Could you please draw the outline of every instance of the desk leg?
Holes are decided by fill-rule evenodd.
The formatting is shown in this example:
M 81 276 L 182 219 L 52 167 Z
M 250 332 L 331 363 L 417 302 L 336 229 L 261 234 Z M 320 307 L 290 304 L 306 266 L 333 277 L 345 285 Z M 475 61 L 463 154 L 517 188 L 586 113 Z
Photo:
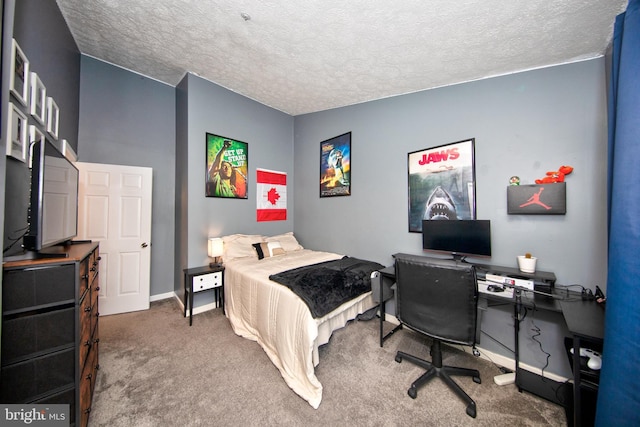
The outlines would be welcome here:
M 515 337 L 514 335 L 515 343 L 514 359 L 515 363 L 515 383 L 519 392 L 522 392 L 518 379 L 519 363 L 519 336 L 520 322 L 521 298 L 521 291 L 517 289 L 515 290 L 516 296 L 516 302 L 514 305 L 514 323 Z
M 573 336 L 573 369 L 574 379 L 573 392 L 574 408 L 573 412 L 574 420 L 574 426 L 579 427 L 581 426 L 581 399 L 580 392 L 581 394 L 580 383 L 581 382 L 580 375 L 580 340 L 577 336 Z
M 380 328 L 380 347 L 383 347 L 384 340 L 389 337 L 398 330 L 402 328 L 402 323 L 396 326 L 388 333 L 384 336 L 384 324 L 386 316 L 386 302 L 383 297 L 384 280 L 380 274 L 379 298 Z

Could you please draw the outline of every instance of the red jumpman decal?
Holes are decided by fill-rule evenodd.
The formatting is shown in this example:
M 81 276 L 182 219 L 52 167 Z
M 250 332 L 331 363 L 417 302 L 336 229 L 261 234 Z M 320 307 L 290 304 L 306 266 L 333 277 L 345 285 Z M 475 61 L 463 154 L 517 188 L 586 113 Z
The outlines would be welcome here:
M 545 189 L 544 188 L 543 186 L 542 188 L 530 198 L 529 198 L 527 202 L 519 206 L 521 208 L 530 205 L 535 204 L 539 205 L 548 210 L 553 208 L 549 206 L 548 206 L 540 201 L 540 196 L 541 192 Z

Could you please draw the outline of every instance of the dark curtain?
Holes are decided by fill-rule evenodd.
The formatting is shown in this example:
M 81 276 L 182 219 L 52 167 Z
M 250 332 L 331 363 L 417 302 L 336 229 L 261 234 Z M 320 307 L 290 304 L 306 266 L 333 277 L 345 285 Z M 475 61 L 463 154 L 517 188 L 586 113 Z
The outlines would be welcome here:
M 596 416 L 596 425 L 603 426 L 633 425 L 640 426 L 640 190 L 640 87 L 640 0 L 629 0 L 626 12 L 617 17 L 614 30 L 611 83 L 609 97 L 609 134 L 608 209 L 609 232 L 607 294 L 605 318 L 605 341 Z

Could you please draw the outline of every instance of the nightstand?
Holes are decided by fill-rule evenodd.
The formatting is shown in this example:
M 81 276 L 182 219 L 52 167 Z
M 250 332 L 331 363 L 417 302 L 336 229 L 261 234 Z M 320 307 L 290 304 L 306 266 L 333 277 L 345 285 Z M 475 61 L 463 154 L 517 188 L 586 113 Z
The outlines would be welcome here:
M 224 315 L 224 288 L 223 284 L 224 276 L 224 266 L 206 266 L 184 269 L 184 315 L 186 318 L 188 306 L 189 310 L 189 325 L 192 326 L 193 302 L 193 297 L 194 293 L 212 290 L 215 292 L 215 299 L 217 307 L 222 307 Z

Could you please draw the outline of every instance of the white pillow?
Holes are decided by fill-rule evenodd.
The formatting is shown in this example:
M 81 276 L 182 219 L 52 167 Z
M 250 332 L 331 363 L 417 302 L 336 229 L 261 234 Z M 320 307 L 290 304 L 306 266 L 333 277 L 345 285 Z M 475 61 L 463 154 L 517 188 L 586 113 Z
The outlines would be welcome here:
M 294 236 L 293 232 L 288 232 L 286 233 L 266 238 L 265 241 L 268 242 L 280 242 L 283 249 L 287 252 L 299 250 L 304 249 L 302 247 Z
M 226 262 L 236 258 L 251 257 L 257 258 L 257 254 L 252 245 L 264 241 L 264 237 L 260 235 L 255 235 L 233 234 L 235 235 L 224 236 L 222 237 L 224 244 L 223 262 Z

